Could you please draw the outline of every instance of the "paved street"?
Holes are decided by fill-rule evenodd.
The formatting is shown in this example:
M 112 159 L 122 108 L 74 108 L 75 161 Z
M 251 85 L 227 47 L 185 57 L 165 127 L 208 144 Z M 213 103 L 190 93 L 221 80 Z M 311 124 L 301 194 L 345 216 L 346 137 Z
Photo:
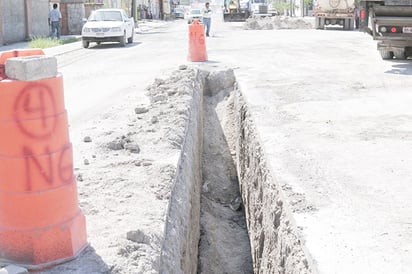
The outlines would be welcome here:
M 321 31 L 311 30 L 281 30 L 277 31 L 240 31 L 224 33 L 222 40 L 213 40 L 208 44 L 211 59 L 236 67 L 236 74 L 252 112 L 276 181 L 282 186 L 290 202 L 294 217 L 304 236 L 308 250 L 316 262 L 321 273 L 408 273 L 412 267 L 411 246 L 412 226 L 411 201 L 412 189 L 409 168 L 411 161 L 411 138 L 412 119 L 410 106 L 412 98 L 410 91 L 412 67 L 410 61 L 382 61 L 371 38 L 363 33 L 332 30 Z

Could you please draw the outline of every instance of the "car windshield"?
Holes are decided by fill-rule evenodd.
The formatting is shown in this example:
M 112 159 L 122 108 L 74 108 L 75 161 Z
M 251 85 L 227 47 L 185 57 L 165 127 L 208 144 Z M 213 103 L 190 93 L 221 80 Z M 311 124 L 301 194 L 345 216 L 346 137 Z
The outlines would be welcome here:
M 121 11 L 93 11 L 88 20 L 91 21 L 122 21 Z
M 191 14 L 201 14 L 201 11 L 199 10 L 193 10 L 192 9 Z

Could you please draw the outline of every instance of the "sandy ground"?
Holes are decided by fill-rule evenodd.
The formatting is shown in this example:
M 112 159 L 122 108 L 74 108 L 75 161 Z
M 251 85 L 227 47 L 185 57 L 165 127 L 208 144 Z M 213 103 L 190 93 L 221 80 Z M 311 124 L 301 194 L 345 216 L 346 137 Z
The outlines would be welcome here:
M 157 79 L 147 91 L 148 101 L 139 103 L 138 98 L 131 96 L 121 105 L 113 108 L 98 119 L 87 124 L 81 131 L 81 135 L 73 135 L 72 138 L 85 141 L 78 144 L 75 171 L 78 181 L 80 205 L 87 218 L 90 247 L 76 260 L 40 273 L 157 273 L 164 228 L 165 217 L 181 146 L 188 113 L 188 101 L 192 98 L 188 95 L 192 86 L 190 72 L 183 70 L 178 72 L 167 82 Z

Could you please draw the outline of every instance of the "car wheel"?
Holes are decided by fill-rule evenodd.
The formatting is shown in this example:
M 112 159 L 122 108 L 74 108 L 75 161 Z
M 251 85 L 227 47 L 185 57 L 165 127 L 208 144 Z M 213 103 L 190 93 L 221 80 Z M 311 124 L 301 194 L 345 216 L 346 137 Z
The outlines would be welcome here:
M 131 35 L 130 39 L 129 37 L 127 41 L 129 43 L 133 43 L 134 34 L 134 30 L 133 28 Z
M 124 47 L 126 45 L 127 41 L 126 32 L 124 32 L 124 34 L 120 39 L 120 46 Z
M 82 40 L 82 44 L 84 48 L 88 48 L 89 46 L 89 41 Z

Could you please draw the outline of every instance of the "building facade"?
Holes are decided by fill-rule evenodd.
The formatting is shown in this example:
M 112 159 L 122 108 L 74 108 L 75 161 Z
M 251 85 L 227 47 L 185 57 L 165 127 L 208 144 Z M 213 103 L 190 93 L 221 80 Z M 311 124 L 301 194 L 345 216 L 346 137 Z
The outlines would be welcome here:
M 49 29 L 48 22 L 49 0 L 2 0 L 0 3 L 0 45 L 14 42 L 23 41 L 31 37 L 48 35 Z
M 83 18 L 85 18 L 85 0 L 60 0 L 60 10 L 62 14 L 62 35 L 70 35 L 81 34 L 83 23 Z
M 62 15 L 62 35 L 73 34 L 80 34 L 83 22 L 83 18 L 85 17 L 84 0 L 0 0 L 0 45 L 23 41 L 32 39 L 34 37 L 47 37 L 50 32 L 50 28 L 48 24 L 48 14 L 54 2 L 58 4 Z
M 84 19 L 88 17 L 91 11 L 100 8 L 123 8 L 131 16 L 136 20 L 149 19 L 165 19 L 168 14 L 170 15 L 170 0 L 0 0 L 0 45 L 29 40 L 35 37 L 47 37 L 50 33 L 50 28 L 48 24 L 48 14 L 54 3 L 57 3 L 62 14 L 62 18 L 61 35 L 80 35 Z

